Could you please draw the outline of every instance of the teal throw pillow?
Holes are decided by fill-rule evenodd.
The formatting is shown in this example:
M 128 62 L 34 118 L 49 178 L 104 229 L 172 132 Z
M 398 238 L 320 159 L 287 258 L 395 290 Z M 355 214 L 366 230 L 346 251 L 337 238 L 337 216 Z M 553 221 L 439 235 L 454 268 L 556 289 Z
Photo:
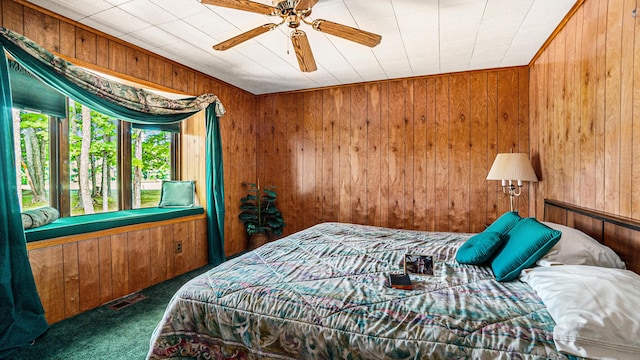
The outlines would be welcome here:
M 517 278 L 521 271 L 534 265 L 536 261 L 547 253 L 559 240 L 562 232 L 552 229 L 533 218 L 526 218 L 521 220 L 507 233 L 504 246 L 496 255 L 491 262 L 491 266 L 495 276 L 498 281 L 508 281 Z
M 502 235 L 506 234 L 522 219 L 517 212 L 506 212 L 497 219 L 483 231 L 485 232 L 496 232 Z
M 494 254 L 499 250 L 503 242 L 501 235 L 496 232 L 486 232 L 486 231 L 475 235 L 468 239 L 458 250 L 456 254 L 456 260 L 462 264 L 470 264 L 474 265 L 481 264 L 491 259 Z
M 191 180 L 189 181 L 162 181 L 161 198 L 158 207 L 191 207 L 195 205 L 195 182 Z

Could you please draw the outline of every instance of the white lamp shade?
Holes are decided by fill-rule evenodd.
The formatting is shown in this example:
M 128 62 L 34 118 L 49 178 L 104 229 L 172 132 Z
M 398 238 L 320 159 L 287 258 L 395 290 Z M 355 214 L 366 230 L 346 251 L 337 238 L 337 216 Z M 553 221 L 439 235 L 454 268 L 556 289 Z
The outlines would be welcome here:
M 496 158 L 487 176 L 486 180 L 513 180 L 537 182 L 538 180 L 527 154 L 523 153 L 498 153 Z

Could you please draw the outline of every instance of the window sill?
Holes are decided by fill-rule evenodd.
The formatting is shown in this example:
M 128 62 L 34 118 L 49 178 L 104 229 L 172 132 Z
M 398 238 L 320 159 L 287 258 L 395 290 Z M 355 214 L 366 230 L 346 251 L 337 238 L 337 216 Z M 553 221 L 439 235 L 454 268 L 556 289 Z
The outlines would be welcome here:
M 189 208 L 147 208 L 103 213 L 61 218 L 52 223 L 41 227 L 25 230 L 26 239 L 27 243 L 36 241 L 105 230 L 120 227 L 150 222 L 164 221 L 176 218 L 203 214 L 205 210 L 201 207 L 193 207 Z

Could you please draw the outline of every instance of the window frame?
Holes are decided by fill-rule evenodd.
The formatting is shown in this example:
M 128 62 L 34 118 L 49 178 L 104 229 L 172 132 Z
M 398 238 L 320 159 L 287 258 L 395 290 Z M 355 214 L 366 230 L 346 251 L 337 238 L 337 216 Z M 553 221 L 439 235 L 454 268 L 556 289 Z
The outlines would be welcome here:
M 63 118 L 47 115 L 49 119 L 49 192 L 49 205 L 59 210 L 61 217 L 71 217 L 71 208 L 69 138 L 69 110 L 67 101 L 67 117 Z M 117 155 L 118 159 L 117 174 L 117 183 L 118 211 L 132 209 L 133 198 L 132 183 L 132 162 L 131 123 L 124 120 L 117 119 Z M 179 155 L 180 141 L 180 133 L 172 132 L 170 149 L 171 153 L 171 169 L 170 176 L 171 180 L 179 179 L 180 173 L 180 159 Z

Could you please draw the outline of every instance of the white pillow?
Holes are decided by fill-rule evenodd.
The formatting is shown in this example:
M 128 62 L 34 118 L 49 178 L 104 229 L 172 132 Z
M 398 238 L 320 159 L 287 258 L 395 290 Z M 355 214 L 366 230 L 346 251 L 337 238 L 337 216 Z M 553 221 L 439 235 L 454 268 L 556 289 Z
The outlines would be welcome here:
M 640 359 L 640 314 L 637 303 L 640 298 L 640 275 L 627 270 L 578 265 L 561 265 L 563 266 L 540 267 L 534 268 L 522 273 L 521 279 L 526 282 L 535 290 L 546 306 L 556 325 L 554 329 L 554 340 L 558 351 L 584 357 L 600 359 Z
M 542 266 L 557 263 L 568 265 L 588 265 L 612 268 L 626 269 L 625 263 L 620 258 L 612 249 L 600 243 L 596 240 L 579 230 L 555 223 L 547 222 L 542 223 L 554 229 L 562 232 L 562 236 L 556 245 L 544 256 L 537 261 L 537 265 Z

